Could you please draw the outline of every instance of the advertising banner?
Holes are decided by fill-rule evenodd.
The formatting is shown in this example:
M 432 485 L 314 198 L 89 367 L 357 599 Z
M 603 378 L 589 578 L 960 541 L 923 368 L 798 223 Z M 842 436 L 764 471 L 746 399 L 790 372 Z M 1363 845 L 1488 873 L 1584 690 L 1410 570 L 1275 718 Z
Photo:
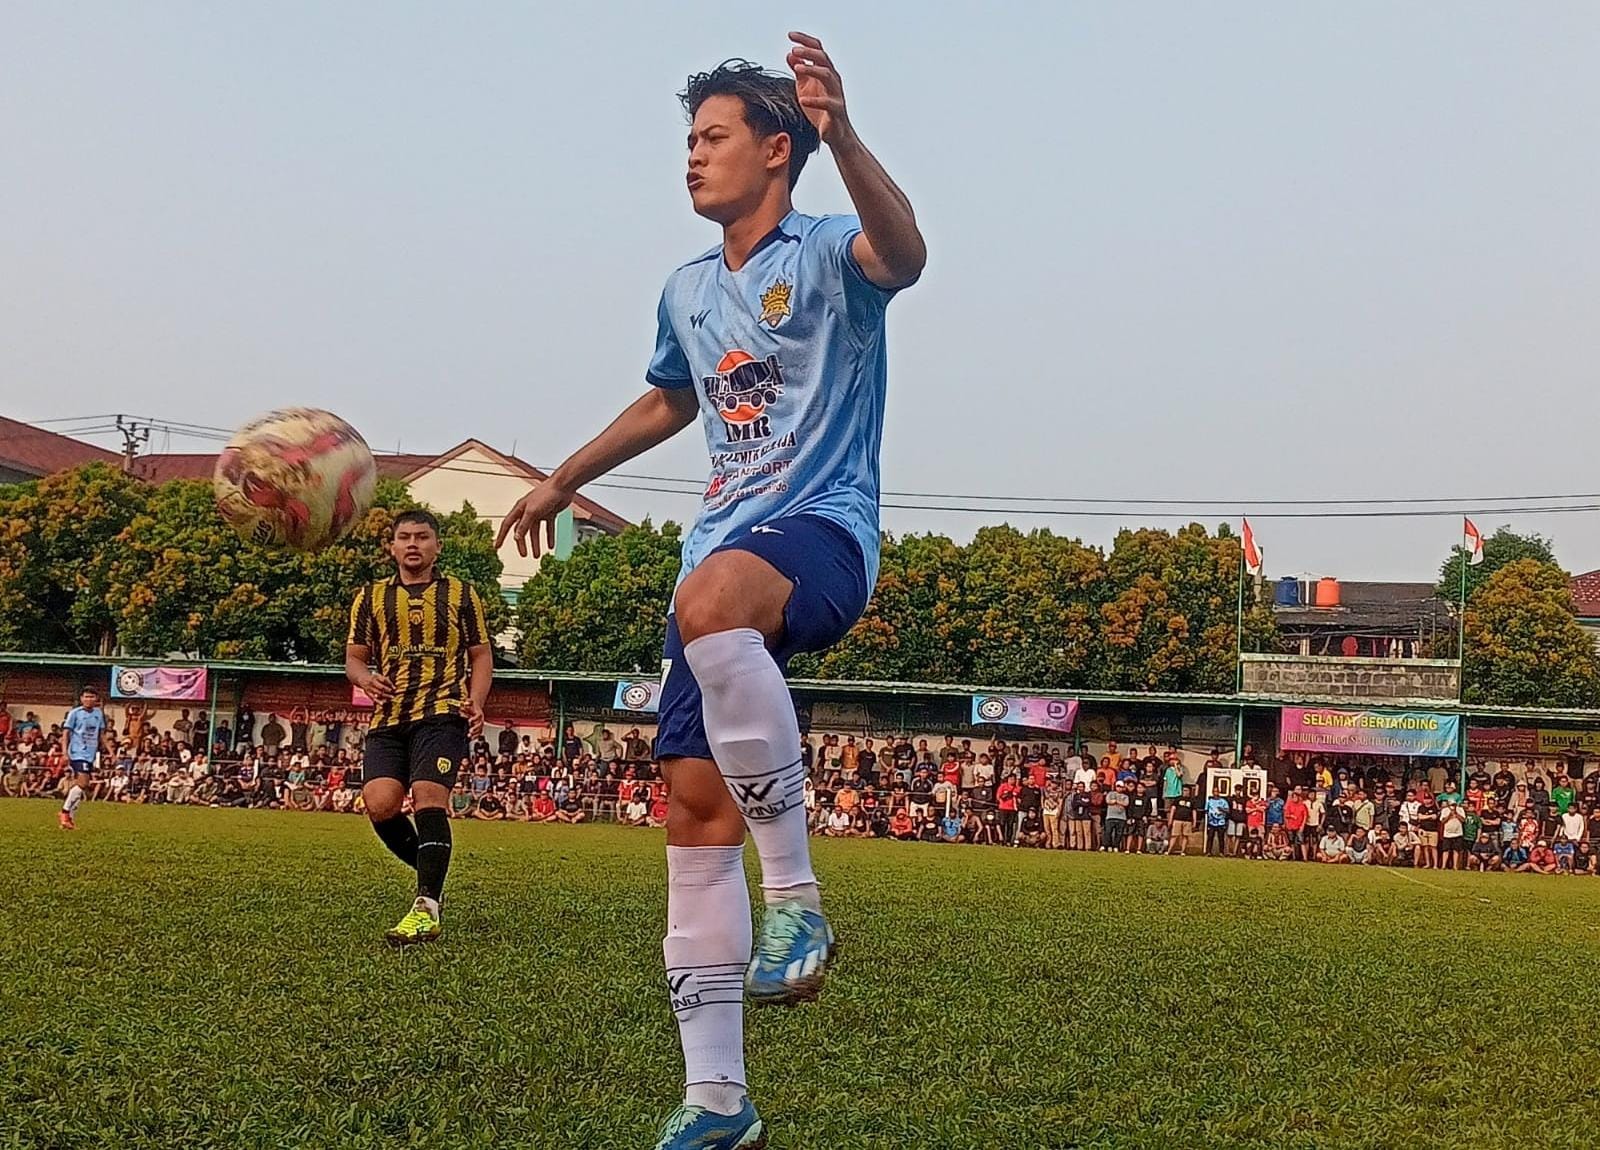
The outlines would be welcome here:
M 972 697 L 971 723 L 976 724 L 984 723 L 1012 725 L 1063 732 L 1071 732 L 1079 706 L 1077 700 L 1023 696 L 977 695 Z
M 207 669 L 202 667 L 133 667 L 113 666 L 111 672 L 111 694 L 112 698 L 204 701 L 207 696 Z
M 1459 716 L 1415 711 L 1356 711 L 1327 708 L 1284 707 L 1281 712 L 1279 749 L 1284 752 L 1351 753 L 1411 756 L 1454 757 L 1458 750 Z
M 639 713 L 657 713 L 659 706 L 661 684 L 660 680 L 631 680 L 617 682 L 613 706 L 615 710 Z

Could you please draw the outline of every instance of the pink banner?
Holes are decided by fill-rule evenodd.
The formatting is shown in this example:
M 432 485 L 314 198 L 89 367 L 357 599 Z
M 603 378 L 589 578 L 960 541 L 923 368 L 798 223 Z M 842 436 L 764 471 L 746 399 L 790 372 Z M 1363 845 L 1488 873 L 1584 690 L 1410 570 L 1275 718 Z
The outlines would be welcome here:
M 972 698 L 971 722 L 975 724 L 991 723 L 1021 726 L 1063 732 L 1071 732 L 1079 706 L 1076 700 L 1045 697 L 1019 696 L 979 695 Z
M 1345 710 L 1334 708 L 1283 707 L 1281 713 L 1279 746 L 1281 751 L 1378 754 L 1408 756 L 1452 757 L 1458 753 L 1459 715 L 1406 711 Z
M 113 666 L 111 673 L 111 694 L 113 698 L 203 701 L 207 698 L 207 670 L 202 667 L 135 667 Z

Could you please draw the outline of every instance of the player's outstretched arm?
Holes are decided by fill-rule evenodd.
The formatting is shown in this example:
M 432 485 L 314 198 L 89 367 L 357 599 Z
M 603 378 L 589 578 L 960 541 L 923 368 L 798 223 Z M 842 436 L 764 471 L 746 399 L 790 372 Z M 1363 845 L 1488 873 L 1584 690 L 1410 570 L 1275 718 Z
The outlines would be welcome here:
M 519 555 L 540 555 L 554 548 L 554 518 L 569 506 L 581 487 L 675 435 L 694 420 L 699 408 L 694 388 L 653 388 L 632 404 L 592 441 L 578 450 L 535 489 L 523 497 L 504 518 L 496 536 L 497 549 L 508 535 L 514 535 Z
M 818 38 L 796 31 L 789 34 L 794 46 L 786 58 L 795 75 L 798 100 L 824 143 L 828 145 L 862 225 L 862 233 L 855 240 L 851 251 L 869 280 L 885 289 L 903 288 L 917 279 L 926 263 L 927 250 L 908 199 L 858 137 L 849 119 L 840 77 Z

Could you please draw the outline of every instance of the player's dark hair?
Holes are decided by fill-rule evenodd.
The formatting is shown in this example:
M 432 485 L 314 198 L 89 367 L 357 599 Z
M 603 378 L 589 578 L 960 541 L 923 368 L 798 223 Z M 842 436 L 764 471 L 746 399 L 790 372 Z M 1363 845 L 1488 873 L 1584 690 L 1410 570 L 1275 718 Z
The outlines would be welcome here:
M 809 156 L 819 148 L 818 132 L 800 106 L 793 77 L 780 72 L 764 70 L 760 65 L 738 58 L 723 61 L 711 71 L 688 76 L 685 89 L 678 95 L 691 122 L 705 100 L 713 96 L 726 95 L 739 99 L 743 105 L 745 122 L 760 137 L 786 133 L 790 138 L 789 187 L 794 188 Z
M 405 511 L 397 515 L 393 525 L 392 534 L 396 533 L 401 526 L 408 523 L 425 525 L 431 528 L 437 537 L 441 534 L 440 524 L 434 514 L 424 509 L 415 509 Z

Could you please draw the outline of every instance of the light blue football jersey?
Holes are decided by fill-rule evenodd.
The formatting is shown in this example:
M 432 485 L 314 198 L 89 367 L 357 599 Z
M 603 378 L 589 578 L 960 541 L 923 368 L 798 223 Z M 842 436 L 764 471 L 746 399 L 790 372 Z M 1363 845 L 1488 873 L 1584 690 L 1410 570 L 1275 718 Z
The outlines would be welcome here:
M 879 558 L 879 460 L 886 387 L 885 310 L 894 293 L 868 281 L 849 248 L 862 227 L 854 216 L 811 217 L 791 210 L 737 273 L 727 269 L 720 246 L 675 270 L 668 279 L 659 305 L 657 345 L 646 375 L 652 385 L 667 388 L 695 387 L 712 466 L 699 517 L 684 539 L 681 580 L 709 553 L 738 533 L 780 517 L 810 513 L 836 522 L 857 538 L 865 558 L 868 589 L 875 584 Z

